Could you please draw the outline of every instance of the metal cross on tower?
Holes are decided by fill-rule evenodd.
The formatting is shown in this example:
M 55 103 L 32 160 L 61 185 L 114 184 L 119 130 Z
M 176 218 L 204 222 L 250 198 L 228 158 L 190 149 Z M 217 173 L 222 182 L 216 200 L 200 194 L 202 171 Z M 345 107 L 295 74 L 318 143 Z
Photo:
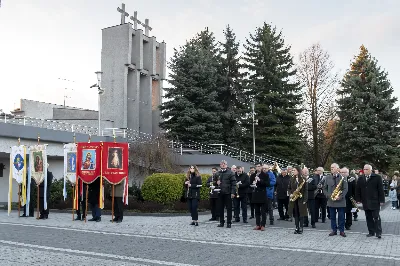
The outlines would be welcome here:
M 149 19 L 145 19 L 145 23 L 142 23 L 137 17 L 137 11 L 135 11 L 134 14 L 134 16 L 130 16 L 130 19 L 133 21 L 134 25 L 134 29 L 137 30 L 137 24 L 138 24 L 142 25 L 145 29 L 145 35 L 148 36 L 149 36 L 149 31 L 153 30 L 152 29 L 149 25 Z
M 125 17 L 129 17 L 129 15 L 125 10 L 125 5 L 126 4 L 122 3 L 122 8 L 119 8 L 118 6 L 117 11 L 121 13 L 121 25 L 124 24 L 125 24 Z

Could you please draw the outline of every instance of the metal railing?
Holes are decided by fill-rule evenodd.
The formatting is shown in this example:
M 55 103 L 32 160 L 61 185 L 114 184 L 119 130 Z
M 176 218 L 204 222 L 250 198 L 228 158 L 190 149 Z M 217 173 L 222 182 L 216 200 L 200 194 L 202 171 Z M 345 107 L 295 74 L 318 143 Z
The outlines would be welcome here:
M 181 155 L 190 153 L 211 154 L 222 154 L 236 159 L 243 162 L 253 163 L 258 162 L 266 162 L 271 164 L 277 162 L 280 166 L 295 165 L 295 163 L 265 154 L 255 154 L 224 144 L 204 144 L 193 141 L 181 142 L 172 140 L 169 146 L 174 152 Z M 48 119 L 42 119 L 30 117 L 5 115 L 4 114 L 0 116 L 0 122 L 28 126 L 50 129 L 51 130 L 66 131 L 80 133 L 90 135 L 98 135 L 98 128 L 64 122 Z M 101 133 L 101 136 L 113 136 L 125 138 L 129 142 L 145 142 L 153 139 L 153 135 L 128 128 L 123 129 L 119 128 L 104 128 Z

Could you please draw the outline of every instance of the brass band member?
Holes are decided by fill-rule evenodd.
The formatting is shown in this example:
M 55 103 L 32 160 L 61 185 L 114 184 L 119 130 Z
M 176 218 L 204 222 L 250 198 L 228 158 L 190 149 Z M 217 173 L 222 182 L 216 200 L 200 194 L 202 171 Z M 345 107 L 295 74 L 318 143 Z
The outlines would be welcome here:
M 208 220 L 211 221 L 218 221 L 219 219 L 219 210 L 218 206 L 219 202 L 218 197 L 219 199 L 219 192 L 214 190 L 213 189 L 210 193 L 209 197 L 210 203 L 211 213 L 212 217 Z M 209 187 L 213 186 L 216 188 L 218 188 L 217 183 L 218 177 L 216 174 L 218 170 L 216 167 L 213 167 L 212 170 L 212 174 L 209 178 L 207 182 L 207 187 Z
M 252 202 L 252 198 L 253 190 L 255 190 L 251 187 L 249 187 L 248 192 L 248 196 L 250 204 L 250 208 L 251 214 L 249 219 L 254 219 L 254 203 Z M 261 163 L 257 163 L 255 169 L 253 166 L 253 170 L 250 171 L 251 174 L 248 176 L 250 176 L 250 180 L 254 180 L 255 176 L 260 174 L 262 169 L 262 167 Z
M 311 217 L 311 224 L 312 228 L 316 228 L 315 224 L 316 220 L 315 196 L 315 190 L 317 189 L 317 185 L 316 180 L 314 177 L 314 175 L 310 175 L 309 172 L 308 167 L 307 169 L 306 167 L 302 169 L 303 173 L 303 177 L 306 181 L 307 179 L 308 187 L 308 203 L 307 201 L 308 209 L 309 213 Z M 304 223 L 304 227 L 308 227 L 309 226 L 309 222 L 308 215 L 306 215 Z
M 292 169 L 292 176 L 289 183 L 288 187 L 289 199 L 289 213 L 288 211 L 289 216 L 293 216 L 295 219 L 295 224 L 296 228 L 294 232 L 296 234 L 303 234 L 303 228 L 304 218 L 307 214 L 308 216 L 307 209 L 308 191 L 306 179 L 305 181 L 302 176 L 302 171 L 300 167 L 301 166 L 297 166 Z
M 278 220 L 288 220 L 289 218 L 288 211 L 289 197 L 288 190 L 288 186 L 290 181 L 290 177 L 287 173 L 287 169 L 286 168 L 282 168 L 281 174 L 277 177 L 276 182 L 276 195 L 278 202 L 278 210 L 279 216 Z M 285 212 L 284 214 L 283 207 L 285 207 Z
M 323 185 L 325 181 L 325 178 L 323 174 L 324 171 L 323 167 L 319 167 L 316 169 L 316 173 L 314 177 L 317 185 L 317 189 L 315 195 L 315 221 L 318 222 L 320 214 L 320 209 L 321 211 L 321 215 L 322 223 L 326 223 L 327 211 L 327 199 L 323 191 Z
M 338 164 L 334 163 L 331 166 L 331 174 L 326 177 L 324 188 L 324 192 L 328 199 L 328 204 L 330 213 L 331 227 L 331 232 L 329 236 L 337 235 L 338 228 L 342 237 L 346 237 L 346 234 L 344 233 L 345 215 L 346 201 L 345 196 L 348 190 L 347 178 L 345 178 L 339 174 L 339 168 Z M 336 211 L 338 214 L 338 223 L 337 225 L 336 218 Z
M 188 207 L 191 214 L 192 222 L 190 225 L 193 225 L 198 226 L 198 203 L 200 199 L 200 188 L 202 184 L 202 182 L 201 177 L 199 172 L 197 166 L 193 165 L 191 166 L 190 166 L 186 176 L 186 180 L 184 184 L 186 189 L 186 194 L 188 202 Z
M 255 210 L 256 226 L 253 230 L 259 230 L 264 231 L 266 223 L 266 214 L 267 200 L 266 187 L 270 185 L 270 180 L 268 172 L 269 168 L 265 163 L 262 167 L 262 172 L 257 175 L 253 175 L 250 181 L 252 187 L 254 188 L 252 196 L 252 203 L 254 204 Z
M 349 169 L 345 167 L 340 170 L 341 175 L 347 179 L 348 189 L 346 196 L 345 195 L 346 201 L 345 222 L 345 228 L 346 230 L 350 230 L 352 225 L 352 221 L 353 213 L 352 215 L 353 204 L 351 200 L 351 198 L 355 199 L 355 194 L 356 182 L 355 178 L 350 177 L 349 174 Z
M 235 196 L 236 181 L 235 175 L 231 170 L 227 168 L 227 163 L 224 159 L 220 163 L 221 170 L 218 172 L 218 176 L 219 180 L 218 179 L 217 184 L 221 190 L 219 196 L 219 200 L 220 204 L 219 207 L 220 223 L 217 227 L 224 227 L 225 220 L 224 219 L 224 210 L 226 206 L 227 212 L 227 228 L 231 228 L 232 218 L 232 200 Z
M 247 193 L 248 189 L 250 186 L 250 180 L 248 175 L 244 172 L 244 168 L 240 166 L 237 166 L 236 179 L 236 187 L 237 185 L 236 191 L 236 195 L 234 199 L 234 210 L 235 222 L 240 222 L 240 206 L 242 210 L 242 213 L 243 223 L 247 223 Z
M 362 203 L 366 218 L 369 233 L 366 237 L 371 237 L 375 235 L 379 238 L 381 238 L 382 232 L 381 221 L 379 213 L 380 211 L 380 206 L 383 206 L 385 200 L 382 180 L 381 176 L 372 173 L 372 166 L 368 164 L 364 166 L 364 175 L 359 177 L 356 187 L 356 200 L 358 203 Z

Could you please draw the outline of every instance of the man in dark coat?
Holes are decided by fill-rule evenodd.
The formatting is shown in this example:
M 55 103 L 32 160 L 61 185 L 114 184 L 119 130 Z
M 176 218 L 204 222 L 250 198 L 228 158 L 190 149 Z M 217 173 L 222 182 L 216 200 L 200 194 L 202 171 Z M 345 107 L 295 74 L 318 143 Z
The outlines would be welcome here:
M 308 200 L 307 204 L 309 213 L 311 217 L 311 224 L 312 228 L 316 228 L 315 224 L 316 220 L 315 196 L 315 192 L 317 188 L 317 184 L 316 179 L 314 175 L 310 175 L 308 169 L 304 167 L 303 171 L 303 175 L 305 180 L 307 180 L 308 186 L 307 185 L 308 191 Z M 308 215 L 307 215 L 304 220 L 304 227 L 308 227 L 309 226 L 309 222 Z
M 364 166 L 364 175 L 360 176 L 357 182 L 356 189 L 356 200 L 358 203 L 362 203 L 366 218 L 369 233 L 366 237 L 371 237 L 376 235 L 376 237 L 381 238 L 382 232 L 380 213 L 380 208 L 385 202 L 385 198 L 383 189 L 383 185 L 381 176 L 372 173 L 372 166 L 368 164 Z
M 252 199 L 252 203 L 254 204 L 255 210 L 256 222 L 256 226 L 253 230 L 258 230 L 265 231 L 266 220 L 267 196 L 266 189 L 270 184 L 270 177 L 268 173 L 269 165 L 263 164 L 261 173 L 257 175 L 252 175 L 253 178 L 250 179 L 250 183 L 254 188 Z
M 97 178 L 95 181 L 88 185 L 89 186 L 88 190 L 89 194 L 88 197 L 88 201 L 90 205 L 90 209 L 92 210 L 92 218 L 88 221 L 93 221 L 100 222 L 101 220 L 101 210 L 99 207 L 100 186 L 100 178 Z
M 349 173 L 349 169 L 345 167 L 340 170 L 341 175 L 347 179 L 348 186 L 348 190 L 346 196 L 346 210 L 345 214 L 346 218 L 345 223 L 345 228 L 346 230 L 350 230 L 352 225 L 352 219 L 353 215 L 351 211 L 352 211 L 353 205 L 350 199 L 350 197 L 354 199 L 355 195 L 356 182 L 355 178 L 350 176 Z
M 318 222 L 320 210 L 321 208 L 321 215 L 322 223 L 325 223 L 327 214 L 327 199 L 323 191 L 323 187 L 325 180 L 325 178 L 323 174 L 324 170 L 321 166 L 316 169 L 316 173 L 314 177 L 316 181 L 317 186 L 317 190 L 315 192 L 315 207 L 316 219 L 315 217 L 316 222 Z
M 236 177 L 236 184 L 238 193 L 235 195 L 234 202 L 234 212 L 235 222 L 240 222 L 240 206 L 242 210 L 242 213 L 243 223 L 247 223 L 247 193 L 248 189 L 250 186 L 250 180 L 248 175 L 244 172 L 244 168 L 240 166 L 237 166 Z
M 211 194 L 211 190 L 210 189 L 210 194 L 209 196 L 211 212 L 212 217 L 208 220 L 211 221 L 218 221 L 219 219 L 219 199 L 218 201 L 219 196 L 219 192 L 213 190 Z M 210 187 L 212 186 L 217 189 L 218 189 L 217 182 L 217 175 L 218 169 L 215 167 L 213 167 L 212 170 L 212 174 L 209 178 L 207 182 L 207 187 L 211 188 Z
M 288 212 L 289 196 L 287 192 L 288 187 L 290 179 L 290 177 L 287 173 L 287 169 L 286 168 L 282 168 L 281 170 L 281 174 L 277 177 L 276 182 L 276 195 L 278 202 L 278 208 L 279 216 L 278 220 L 288 220 L 289 218 Z M 285 212 L 284 214 L 283 207 L 285 207 Z
M 254 219 L 255 215 L 254 214 L 254 204 L 251 199 L 252 199 L 252 195 L 254 190 L 252 187 L 249 187 L 248 192 L 248 196 L 250 203 L 251 215 L 249 219 Z M 254 181 L 255 177 L 259 175 L 261 173 L 262 169 L 262 164 L 257 162 L 256 167 L 254 171 L 253 170 L 250 176 L 250 183 L 252 183 L 251 179 L 252 180 Z
M 224 227 L 225 220 L 224 219 L 224 210 L 226 206 L 227 212 L 227 228 L 231 228 L 232 218 L 232 200 L 235 196 L 236 180 L 235 175 L 232 171 L 227 168 L 227 163 L 224 159 L 220 163 L 221 170 L 218 173 L 218 179 L 217 184 L 220 188 L 219 200 L 220 202 L 220 223 L 217 227 Z
M 86 190 L 87 184 L 81 181 L 81 179 L 78 179 L 78 204 L 76 212 L 77 216 L 78 217 L 74 220 L 83 220 L 85 219 L 86 211 Z M 81 193 L 82 190 L 82 195 Z
M 39 204 L 40 215 L 39 219 L 48 219 L 49 211 L 49 207 L 51 190 L 51 186 L 53 179 L 53 174 L 47 168 L 47 187 L 46 196 L 47 204 L 47 208 L 48 209 L 44 210 L 44 180 L 39 186 L 39 199 L 40 197 Z

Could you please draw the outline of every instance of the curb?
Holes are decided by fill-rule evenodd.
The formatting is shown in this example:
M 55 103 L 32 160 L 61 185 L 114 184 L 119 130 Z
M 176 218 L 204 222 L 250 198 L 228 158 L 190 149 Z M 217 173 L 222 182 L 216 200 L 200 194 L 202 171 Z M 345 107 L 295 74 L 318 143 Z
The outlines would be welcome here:
M 125 210 L 123 214 L 125 215 L 123 216 L 138 216 L 157 217 L 182 217 L 190 215 L 190 213 L 189 212 L 175 213 L 147 213 L 137 212 L 127 211 Z M 49 213 L 72 213 L 72 209 L 61 210 L 55 209 L 51 209 L 50 208 Z M 109 210 L 102 210 L 102 215 L 111 215 L 111 211 Z M 210 211 L 204 211 L 197 214 L 202 215 L 210 214 Z M 88 216 L 90 212 L 88 210 Z

